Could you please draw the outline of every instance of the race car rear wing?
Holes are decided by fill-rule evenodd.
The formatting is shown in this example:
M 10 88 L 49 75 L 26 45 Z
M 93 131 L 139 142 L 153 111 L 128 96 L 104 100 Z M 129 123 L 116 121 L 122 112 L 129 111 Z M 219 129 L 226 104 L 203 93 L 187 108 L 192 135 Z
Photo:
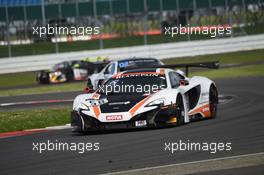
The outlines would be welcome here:
M 220 65 L 219 62 L 220 61 L 213 61 L 209 62 L 204 62 L 190 63 L 182 64 L 178 64 L 164 65 L 156 67 L 158 68 L 172 68 L 172 69 L 181 67 L 185 67 L 185 73 L 187 77 L 188 75 L 189 67 L 205 68 L 214 69 L 218 69 Z

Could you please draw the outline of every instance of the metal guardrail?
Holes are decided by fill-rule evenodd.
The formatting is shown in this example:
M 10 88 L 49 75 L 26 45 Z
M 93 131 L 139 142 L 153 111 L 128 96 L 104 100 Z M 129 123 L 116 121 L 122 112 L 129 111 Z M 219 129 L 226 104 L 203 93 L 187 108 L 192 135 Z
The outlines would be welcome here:
M 87 57 L 95 57 L 99 56 L 108 57 L 114 60 L 131 57 L 154 57 L 159 59 L 172 58 L 191 56 L 214 54 L 221 53 L 241 51 L 247 50 L 262 49 L 264 48 L 264 33 L 259 35 L 246 36 L 231 38 L 215 39 L 194 41 L 178 42 L 174 43 L 158 44 L 142 46 L 125 47 L 100 50 L 93 50 L 85 51 L 71 52 L 56 54 L 49 54 L 29 56 L 24 56 L 9 58 L 4 58 L 0 59 L 0 74 L 6 73 L 10 73 L 32 71 L 36 71 L 49 68 L 56 63 L 63 61 L 70 60 L 81 59 Z

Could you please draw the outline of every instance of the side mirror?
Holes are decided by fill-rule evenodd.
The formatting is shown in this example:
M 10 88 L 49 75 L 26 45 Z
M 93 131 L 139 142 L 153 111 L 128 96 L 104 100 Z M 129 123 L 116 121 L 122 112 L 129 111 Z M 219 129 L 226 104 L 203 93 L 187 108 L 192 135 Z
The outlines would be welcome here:
M 86 87 L 86 89 L 85 87 L 83 91 L 86 93 L 90 93 L 94 92 L 93 89 L 92 89 L 88 87 Z
M 181 86 L 185 86 L 189 85 L 189 81 L 184 79 L 185 80 L 181 80 L 179 81 L 180 85 Z

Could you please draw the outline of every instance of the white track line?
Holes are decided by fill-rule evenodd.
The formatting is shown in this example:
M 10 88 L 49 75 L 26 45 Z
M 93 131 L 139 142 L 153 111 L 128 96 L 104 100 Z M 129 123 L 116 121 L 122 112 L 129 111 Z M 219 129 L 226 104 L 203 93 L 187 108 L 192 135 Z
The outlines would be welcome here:
M 70 124 L 65 124 L 67 125 L 63 125 L 55 126 L 47 127 L 44 129 L 51 130 L 59 130 L 68 129 L 72 128 Z
M 28 105 L 39 104 L 54 103 L 70 102 L 73 102 L 73 99 L 56 99 L 54 100 L 40 100 L 32 101 L 18 102 L 2 103 L 0 103 L 0 107 L 14 106 L 19 105 Z M 220 102 L 223 102 L 227 100 L 224 99 L 223 101 L 222 98 L 223 98 L 227 95 L 220 94 L 219 97 Z
M 217 161 L 223 161 L 241 158 L 247 159 L 246 158 L 258 156 L 262 158 L 261 160 L 264 160 L 264 152 L 258 152 L 260 153 L 256 153 L 240 155 L 225 157 L 210 159 L 195 161 L 181 163 L 165 165 L 159 166 L 142 168 L 124 171 L 110 173 L 106 173 L 102 175 L 111 175 L 130 174 L 151 174 L 153 175 L 154 170 L 159 171 L 157 170 L 172 168 L 180 166 L 189 165 L 194 165 L 197 169 L 197 164 L 201 164 L 210 163 Z M 236 162 L 238 166 L 236 167 L 243 167 L 243 165 L 240 165 L 240 163 L 238 161 Z M 244 167 L 247 165 L 247 166 L 254 165 L 251 163 L 250 165 L 249 161 Z M 228 169 L 224 167 L 220 168 L 222 169 L 213 169 L 215 170 Z M 264 161 L 260 161 L 262 162 L 257 162 L 260 164 L 264 164 Z M 198 169 L 197 172 L 202 171 Z M 177 174 L 174 170 L 174 173 L 172 174 Z M 180 173 L 183 174 L 185 173 Z M 205 172 L 204 170 L 203 172 Z
M 55 103 L 69 102 L 73 102 L 73 99 L 65 99 L 63 100 L 42 100 L 32 101 L 18 102 L 2 103 L 1 102 L 0 107 L 12 106 L 21 105 L 25 105 L 40 104 Z

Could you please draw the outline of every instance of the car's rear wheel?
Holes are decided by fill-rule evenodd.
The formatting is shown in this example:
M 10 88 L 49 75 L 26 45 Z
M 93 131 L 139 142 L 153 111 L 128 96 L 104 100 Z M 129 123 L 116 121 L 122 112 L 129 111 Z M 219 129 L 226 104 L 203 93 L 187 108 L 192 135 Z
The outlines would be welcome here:
M 44 71 L 40 71 L 42 72 L 38 72 L 36 79 L 39 84 L 48 84 L 50 82 L 49 77 L 49 73 Z
M 177 99 L 176 100 L 176 104 L 177 118 L 176 116 L 177 120 L 177 125 L 179 126 L 184 124 L 185 122 L 184 123 L 185 114 L 184 103 L 181 95 L 178 95 Z
M 209 107 L 210 113 L 212 118 L 215 118 L 217 113 L 218 96 L 218 94 L 217 90 L 215 86 L 211 86 L 209 92 Z

